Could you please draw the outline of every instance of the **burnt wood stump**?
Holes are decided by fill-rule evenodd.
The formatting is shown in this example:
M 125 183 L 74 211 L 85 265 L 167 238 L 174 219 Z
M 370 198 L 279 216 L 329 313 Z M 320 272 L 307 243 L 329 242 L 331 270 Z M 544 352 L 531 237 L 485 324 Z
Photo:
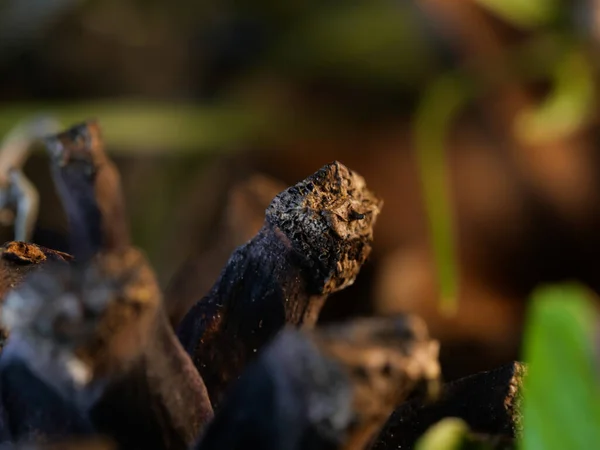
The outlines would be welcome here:
M 373 227 L 382 205 L 381 201 L 367 189 L 364 179 L 338 162 L 334 162 L 325 166 L 311 176 L 277 195 L 266 210 L 265 223 L 257 235 L 233 253 L 219 279 L 206 297 L 196 303 L 184 318 L 178 330 L 178 335 L 202 376 L 214 406 L 218 405 L 228 384 L 239 376 L 247 364 L 276 333 L 287 324 L 309 328 L 315 324 L 324 301 L 331 294 L 352 284 L 371 250 Z

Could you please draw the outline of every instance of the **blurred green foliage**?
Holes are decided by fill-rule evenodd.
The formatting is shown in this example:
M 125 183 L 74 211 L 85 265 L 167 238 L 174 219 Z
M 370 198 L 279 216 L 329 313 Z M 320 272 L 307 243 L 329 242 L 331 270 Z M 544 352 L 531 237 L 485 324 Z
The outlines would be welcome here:
M 600 380 L 597 368 L 597 350 L 594 344 L 596 340 L 597 314 L 585 290 L 577 285 L 540 288 L 533 296 L 524 344 L 524 357 L 529 366 L 525 381 L 523 407 L 523 435 L 521 449 L 526 450 L 538 450 L 591 449 L 600 445 Z
M 540 287 L 533 295 L 524 342 L 524 358 L 527 363 L 527 373 L 524 380 L 523 396 L 521 408 L 523 424 L 516 424 L 519 431 L 519 449 L 524 450 L 585 450 L 597 447 L 600 442 L 600 376 L 598 370 L 598 341 L 600 337 L 597 312 L 586 289 L 576 284 Z M 458 419 L 448 418 L 431 427 L 418 443 L 416 450 L 439 450 L 484 449 L 489 448 L 485 442 L 474 441 L 467 424 Z
M 557 19 L 562 11 L 564 6 L 560 0 L 475 0 L 480 4 L 504 19 L 510 22 L 520 26 L 529 28 L 547 24 Z
M 248 111 L 239 107 L 219 106 L 204 107 L 190 103 L 165 102 L 132 100 L 110 100 L 75 103 L 14 104 L 1 107 L 0 120 L 0 136 L 4 135 L 17 123 L 24 118 L 46 113 L 55 117 L 66 126 L 92 118 L 97 118 L 101 124 L 108 148 L 144 154 L 156 150 L 164 153 L 166 149 L 178 153 L 205 151 L 209 149 L 223 149 L 247 141 L 269 126 L 259 110 Z
M 538 108 L 522 113 L 515 121 L 516 133 L 525 143 L 538 144 L 551 141 L 573 132 L 580 128 L 583 123 L 591 118 L 596 104 L 596 89 L 592 65 L 583 52 L 577 48 L 572 48 L 565 52 L 552 69 L 553 88 Z
M 496 443 L 493 437 L 488 439 L 473 434 L 466 423 L 460 419 L 456 418 L 446 418 L 434 425 L 420 438 L 415 447 L 415 450 L 493 450 L 505 447 L 499 443 Z
M 460 106 L 464 104 L 468 98 L 468 88 L 458 77 L 449 76 L 438 79 L 426 92 L 415 116 L 415 144 L 418 163 L 423 188 L 425 207 L 428 216 L 433 250 L 437 269 L 439 287 L 443 309 L 450 313 L 456 310 L 459 277 L 456 250 L 456 239 L 451 200 L 449 171 L 445 153 L 447 133 Z
M 318 73 L 341 80 L 370 85 L 386 85 L 412 87 L 423 86 L 436 71 L 436 58 L 426 29 L 421 26 L 420 20 L 410 2 L 392 2 L 384 0 L 374 0 L 369 2 L 350 2 L 343 7 L 335 3 L 328 7 L 324 6 L 304 20 L 300 21 L 275 46 L 271 58 L 292 76 Z
M 420 439 L 415 447 L 415 450 L 460 450 L 463 446 L 466 440 L 469 429 L 468 425 L 463 421 L 457 418 L 448 418 L 439 422 L 430 428 Z

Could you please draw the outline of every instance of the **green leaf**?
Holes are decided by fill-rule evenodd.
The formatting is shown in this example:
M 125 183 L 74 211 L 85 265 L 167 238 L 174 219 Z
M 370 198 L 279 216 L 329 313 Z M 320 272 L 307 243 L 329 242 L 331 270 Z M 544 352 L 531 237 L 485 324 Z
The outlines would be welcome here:
M 567 285 L 562 287 L 544 288 L 534 294 L 524 344 L 524 355 L 528 365 L 528 373 L 525 379 L 524 392 L 522 450 L 546 450 L 585 449 L 596 448 L 600 443 L 600 392 L 594 359 L 593 338 L 596 316 L 595 311 L 583 288 L 576 285 Z
M 476 0 L 479 4 L 504 19 L 509 21 L 513 24 L 527 28 L 531 28 L 547 24 L 556 18 L 560 12 L 561 0 Z
M 0 138 L 10 131 L 16 123 L 33 116 L 46 114 L 56 118 L 62 123 L 68 126 L 93 117 L 100 121 L 107 146 L 111 151 L 116 148 L 122 152 L 148 153 L 154 150 L 168 150 L 179 154 L 196 152 L 238 145 L 272 126 L 267 112 L 228 105 L 221 105 L 210 107 L 202 107 L 188 103 L 161 102 L 120 99 L 112 99 L 75 103 L 26 103 L 4 104 L 0 107 Z
M 415 450 L 457 450 L 461 449 L 465 442 L 469 429 L 468 425 L 460 419 L 456 418 L 447 418 L 437 423 L 428 429 L 426 433 L 420 438 L 415 447 Z
M 455 312 L 458 281 L 458 273 L 456 261 L 454 223 L 449 192 L 450 186 L 445 155 L 445 139 L 452 119 L 460 107 L 468 97 L 467 89 L 462 81 L 455 76 L 442 76 L 425 93 L 415 117 L 415 142 L 418 164 L 428 219 L 443 309 L 449 312 Z
M 575 132 L 593 115 L 596 103 L 596 90 L 591 63 L 581 51 L 570 49 L 554 67 L 553 74 L 554 88 L 541 105 L 532 111 L 527 111 L 518 116 L 515 125 L 516 134 L 522 141 L 533 144 L 541 144 L 554 141 L 565 135 Z
M 498 448 L 505 448 L 505 445 L 499 441 L 497 436 L 490 436 L 473 434 L 466 422 L 461 419 L 452 417 L 448 417 L 431 426 L 421 438 L 417 442 L 415 446 L 415 450 L 490 450 Z

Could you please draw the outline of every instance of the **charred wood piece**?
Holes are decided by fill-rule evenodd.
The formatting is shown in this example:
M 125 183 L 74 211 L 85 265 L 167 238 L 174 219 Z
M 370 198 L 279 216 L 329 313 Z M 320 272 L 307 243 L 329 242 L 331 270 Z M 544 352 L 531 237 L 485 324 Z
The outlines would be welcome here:
M 436 383 L 439 375 L 438 343 L 430 339 L 423 322 L 413 317 L 394 319 L 362 319 L 338 325 L 329 326 L 310 331 L 287 327 L 270 343 L 236 383 L 198 445 L 197 450 L 258 448 L 266 450 L 301 448 L 320 449 L 362 449 L 387 418 L 395 406 L 404 399 L 422 382 Z
M 522 392 L 521 387 L 526 370 L 524 364 L 515 362 L 494 370 L 473 375 L 448 384 L 443 388 L 441 396 L 437 401 L 430 403 L 415 399 L 399 406 L 390 417 L 373 445 L 373 450 L 384 450 L 401 448 L 411 449 L 427 429 L 444 418 L 453 417 L 462 419 L 474 433 L 502 436 L 513 440 L 521 431 L 520 403 Z
M 96 121 L 86 121 L 58 134 L 44 139 L 51 161 L 52 176 L 67 216 L 71 241 L 71 251 L 78 261 L 84 261 L 90 258 L 100 250 L 123 250 L 130 244 L 130 240 L 120 176 L 116 167 L 105 152 L 100 127 Z
M 314 326 L 325 299 L 332 293 L 352 284 L 371 249 L 374 225 L 382 204 L 367 188 L 364 179 L 338 162 L 334 162 L 325 166 L 313 175 L 277 195 L 266 210 L 266 218 L 263 227 L 254 238 L 234 252 L 210 293 L 190 310 L 179 327 L 178 336 L 195 363 L 203 378 L 214 406 L 218 405 L 228 384 L 239 376 L 247 364 L 266 343 L 286 324 L 307 327 Z
M 165 315 L 159 290 L 152 270 L 140 251 L 131 248 L 125 251 L 100 253 L 86 265 L 53 265 L 35 272 L 7 296 L 2 317 L 12 334 L 2 359 L 1 380 L 11 378 L 12 384 L 2 386 L 4 404 L 9 423 L 16 422 L 21 427 L 11 434 L 12 439 L 26 439 L 41 435 L 64 438 L 83 430 L 81 434 L 100 433 L 114 439 L 123 448 L 187 449 L 197 438 L 203 427 L 212 417 L 212 411 L 206 390 L 198 373 L 178 341 Z M 45 397 L 38 399 L 21 396 L 16 403 L 6 403 L 5 397 L 26 389 L 14 375 L 15 367 L 24 367 L 46 387 Z M 64 408 L 55 412 L 52 418 L 36 416 L 35 411 L 48 411 L 62 400 Z M 71 415 L 81 419 L 70 429 Z M 52 397 L 53 404 L 46 404 L 43 399 Z

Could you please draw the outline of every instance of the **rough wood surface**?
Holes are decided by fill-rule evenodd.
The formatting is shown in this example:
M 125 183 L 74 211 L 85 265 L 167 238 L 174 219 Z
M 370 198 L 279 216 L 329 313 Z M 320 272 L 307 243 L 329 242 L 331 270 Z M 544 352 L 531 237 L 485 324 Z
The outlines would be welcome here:
M 312 326 L 316 321 L 320 310 L 328 295 L 352 284 L 371 249 L 374 225 L 382 203 L 366 187 L 364 179 L 336 161 L 325 166 L 314 174 L 276 196 L 267 209 L 264 226 L 252 240 L 235 251 L 210 293 L 190 310 L 179 327 L 178 336 L 204 379 L 214 406 L 218 405 L 228 384 L 239 376 L 246 365 L 267 341 L 271 339 L 286 323 L 298 326 Z
M 313 331 L 286 328 L 264 350 L 237 382 L 196 448 L 200 450 L 225 449 L 286 449 L 299 448 L 322 449 L 362 449 L 377 428 L 382 425 L 396 404 L 403 400 L 422 381 L 435 382 L 440 374 L 437 360 L 438 344 L 429 338 L 424 324 L 416 318 L 407 317 L 396 319 L 362 319 L 344 324 L 319 328 Z
M 2 318 L 13 333 L 4 353 L 1 373 L 5 378 L 14 372 L 14 365 L 25 365 L 34 378 L 39 379 L 66 400 L 90 422 L 93 431 L 110 436 L 124 448 L 146 448 L 185 449 L 196 440 L 199 432 L 212 416 L 212 410 L 204 384 L 189 357 L 178 342 L 162 308 L 160 293 L 151 268 L 139 251 L 131 248 L 123 252 L 102 253 L 85 266 L 53 265 L 34 273 L 7 296 Z M 25 398 L 11 407 L 7 416 L 17 415 L 20 429 L 25 435 L 12 435 L 13 439 L 31 438 L 44 433 L 54 437 L 66 437 L 79 430 L 79 426 L 67 430 L 73 410 L 55 411 L 52 419 L 63 428 L 35 415 L 30 408 L 46 409 L 33 399 Z M 4 394 L 25 388 L 15 379 L 16 385 L 4 386 Z M 39 429 L 28 425 L 32 420 Z
M 416 399 L 399 406 L 391 416 L 372 446 L 373 450 L 412 449 L 416 442 L 430 426 L 447 417 L 461 418 L 474 432 L 489 435 L 497 435 L 513 438 L 519 434 L 522 426 L 519 410 L 522 382 L 525 371 L 525 367 L 517 361 L 492 371 L 476 374 L 456 381 L 447 385 L 443 388 L 441 397 L 435 402 L 428 404 Z
M 52 175 L 68 219 L 72 247 L 71 251 L 78 260 L 87 260 L 101 248 L 107 250 L 122 250 L 130 244 L 130 240 L 120 176 L 114 164 L 105 153 L 100 128 L 97 122 L 92 120 L 74 126 L 56 135 L 45 139 L 46 146 L 50 155 Z

